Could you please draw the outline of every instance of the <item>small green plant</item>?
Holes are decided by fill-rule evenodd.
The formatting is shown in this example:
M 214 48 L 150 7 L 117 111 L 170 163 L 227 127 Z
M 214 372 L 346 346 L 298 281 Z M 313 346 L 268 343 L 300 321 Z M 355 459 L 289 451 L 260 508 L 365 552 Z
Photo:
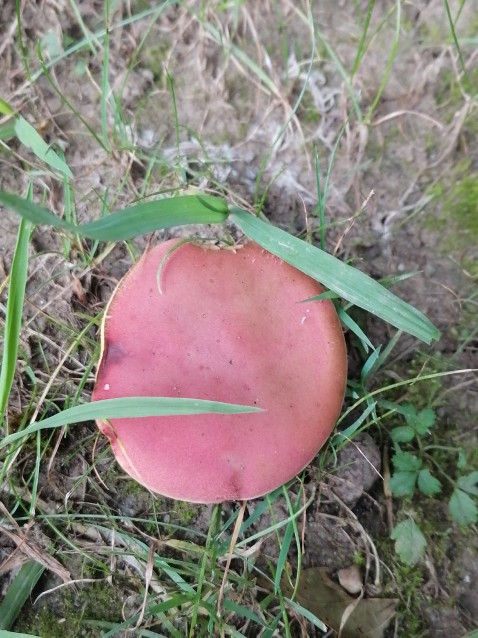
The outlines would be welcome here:
M 393 471 L 389 485 L 392 495 L 401 498 L 411 498 L 417 490 L 424 496 L 433 498 L 442 492 L 445 480 L 452 487 L 448 500 L 448 512 L 451 520 L 462 527 L 478 522 L 478 509 L 475 497 L 478 496 L 478 471 L 465 473 L 468 466 L 466 457 L 461 449 L 447 448 L 443 446 L 425 445 L 426 438 L 430 436 L 432 429 L 436 424 L 436 412 L 431 408 L 426 408 L 419 411 L 411 403 L 397 407 L 406 424 L 395 426 L 389 433 L 394 446 L 394 453 L 392 457 Z M 396 551 L 404 563 L 412 565 L 417 563 L 423 555 L 427 545 L 425 537 L 411 516 L 410 518 L 395 525 L 391 538 L 396 541 Z M 432 454 L 438 450 L 457 455 L 456 468 L 456 479 L 443 470 L 440 464 Z M 437 472 L 441 479 L 436 476 Z
M 392 429 L 390 435 L 395 447 L 395 453 L 393 457 L 393 463 L 395 471 L 390 482 L 390 487 L 393 494 L 400 497 L 411 496 L 417 487 L 425 496 L 434 496 L 441 492 L 441 483 L 424 463 L 424 459 L 419 455 L 401 449 L 400 444 L 413 444 L 415 440 L 419 446 L 422 439 L 430 434 L 430 430 L 436 422 L 436 414 L 430 407 L 417 412 L 413 405 L 406 405 L 400 408 L 407 425 L 398 426 Z

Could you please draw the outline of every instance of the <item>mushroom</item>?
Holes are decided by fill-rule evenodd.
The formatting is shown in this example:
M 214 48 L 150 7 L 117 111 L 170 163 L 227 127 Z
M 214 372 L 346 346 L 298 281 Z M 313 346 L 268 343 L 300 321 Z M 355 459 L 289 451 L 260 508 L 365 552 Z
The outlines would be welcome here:
M 189 397 L 261 407 L 261 412 L 224 415 L 212 414 L 112 419 L 96 423 L 109 439 L 118 462 L 127 473 L 149 489 L 168 497 L 200 503 L 214 503 L 229 500 L 244 500 L 261 496 L 290 480 L 311 462 L 332 431 L 343 404 L 347 370 L 344 336 L 332 301 L 301 302 L 324 291 L 317 282 L 252 242 L 237 250 L 215 250 L 170 239 L 147 252 L 120 282 L 109 304 L 102 327 L 102 353 L 92 400 L 132 396 Z

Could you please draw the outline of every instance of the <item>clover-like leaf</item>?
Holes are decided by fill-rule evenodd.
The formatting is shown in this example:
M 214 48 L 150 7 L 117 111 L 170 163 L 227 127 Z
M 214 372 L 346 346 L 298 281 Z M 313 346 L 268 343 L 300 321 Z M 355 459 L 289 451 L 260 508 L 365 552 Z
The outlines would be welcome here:
M 457 484 L 458 487 L 469 494 L 477 496 L 478 494 L 478 471 L 474 471 L 469 474 L 464 476 L 459 477 Z
M 405 426 L 401 426 L 393 428 L 390 432 L 390 435 L 394 443 L 408 443 L 412 441 L 415 436 L 415 432 L 412 426 L 407 425 Z
M 413 426 L 416 432 L 421 436 L 429 434 L 430 428 L 435 424 L 436 416 L 434 410 L 430 408 L 427 408 L 422 410 L 418 413 L 413 421 Z
M 412 403 L 405 403 L 397 407 L 397 411 L 404 416 L 406 420 L 409 424 L 413 423 L 414 419 L 416 419 L 416 410 Z
M 428 496 L 434 496 L 441 492 L 441 484 L 439 480 L 431 474 L 430 470 L 426 468 L 423 469 L 418 472 L 418 487 L 420 491 L 424 494 Z
M 411 518 L 396 525 L 391 534 L 391 538 L 396 541 L 395 546 L 395 550 L 402 562 L 408 565 L 414 565 L 423 557 L 427 543 L 426 539 L 420 529 Z
M 401 497 L 411 496 L 414 491 L 418 475 L 417 471 L 408 472 L 406 471 L 401 471 L 393 474 L 390 480 L 389 485 L 391 491 L 394 496 Z
M 395 470 L 400 471 L 414 471 L 416 472 L 421 469 L 422 465 L 422 460 L 414 454 L 404 452 L 395 453 L 392 459 Z
M 465 492 L 459 488 L 455 488 L 449 502 L 449 512 L 452 519 L 461 526 L 464 526 L 478 522 L 478 509 L 476 504 L 472 498 Z

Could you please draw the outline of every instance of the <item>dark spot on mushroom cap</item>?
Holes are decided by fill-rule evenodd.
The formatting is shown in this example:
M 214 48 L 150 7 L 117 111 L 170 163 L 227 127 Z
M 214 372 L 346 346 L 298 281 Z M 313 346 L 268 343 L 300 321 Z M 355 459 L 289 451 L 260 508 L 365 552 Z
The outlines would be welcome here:
M 121 362 L 127 355 L 127 353 L 124 349 L 121 344 L 114 342 L 110 341 L 107 346 L 105 355 L 104 356 L 105 361 L 109 364 L 117 364 Z
M 113 341 L 105 340 L 104 347 L 98 371 L 97 376 L 97 382 L 101 381 L 105 372 L 109 366 L 121 363 L 127 355 L 123 347 L 119 344 Z
M 230 493 L 233 497 L 229 500 L 241 500 L 241 495 L 243 492 L 241 476 L 239 471 L 236 470 L 232 472 L 230 480 Z

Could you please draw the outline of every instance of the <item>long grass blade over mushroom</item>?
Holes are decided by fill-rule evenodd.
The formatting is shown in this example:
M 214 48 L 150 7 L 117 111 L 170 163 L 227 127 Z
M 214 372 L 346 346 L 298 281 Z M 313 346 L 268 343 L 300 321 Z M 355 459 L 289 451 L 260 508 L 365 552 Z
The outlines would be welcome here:
M 15 195 L 0 191 L 0 204 L 37 225 L 48 225 L 94 239 L 105 241 L 127 240 L 154 230 L 193 223 L 223 223 L 227 220 L 234 222 L 246 235 L 277 256 L 311 276 L 350 302 L 372 313 L 400 329 L 428 343 L 440 338 L 440 332 L 421 312 L 402 300 L 364 273 L 348 265 L 331 255 L 267 223 L 235 206 L 228 207 L 226 202 L 221 198 L 204 194 L 177 196 L 134 205 L 90 223 L 76 225 L 70 224 L 47 210 Z
M 126 397 L 107 399 L 79 405 L 62 411 L 55 415 L 31 424 L 24 429 L 6 436 L 0 440 L 0 449 L 5 447 L 41 430 L 56 428 L 71 424 L 101 419 L 106 422 L 110 419 L 117 419 L 135 417 L 139 418 L 154 417 L 166 417 L 175 415 L 218 414 L 240 414 L 252 412 L 260 412 L 261 408 L 205 400 L 185 398 L 153 397 L 145 396 L 141 397 Z
M 426 316 L 409 304 L 403 301 L 380 284 L 364 273 L 350 266 L 331 255 L 234 206 L 229 218 L 249 237 L 266 249 L 323 284 L 348 301 L 378 316 L 394 326 L 428 343 L 440 337 L 440 332 Z
M 75 225 L 69 223 L 46 209 L 13 194 L 0 191 L 0 204 L 37 225 L 47 225 L 92 239 L 108 242 L 126 240 L 161 229 L 188 224 L 211 224 L 222 223 L 227 219 L 228 209 L 225 201 L 220 198 L 204 194 L 198 195 L 187 195 L 154 200 L 137 204 L 116 212 L 112 212 L 98 220 L 88 223 Z

